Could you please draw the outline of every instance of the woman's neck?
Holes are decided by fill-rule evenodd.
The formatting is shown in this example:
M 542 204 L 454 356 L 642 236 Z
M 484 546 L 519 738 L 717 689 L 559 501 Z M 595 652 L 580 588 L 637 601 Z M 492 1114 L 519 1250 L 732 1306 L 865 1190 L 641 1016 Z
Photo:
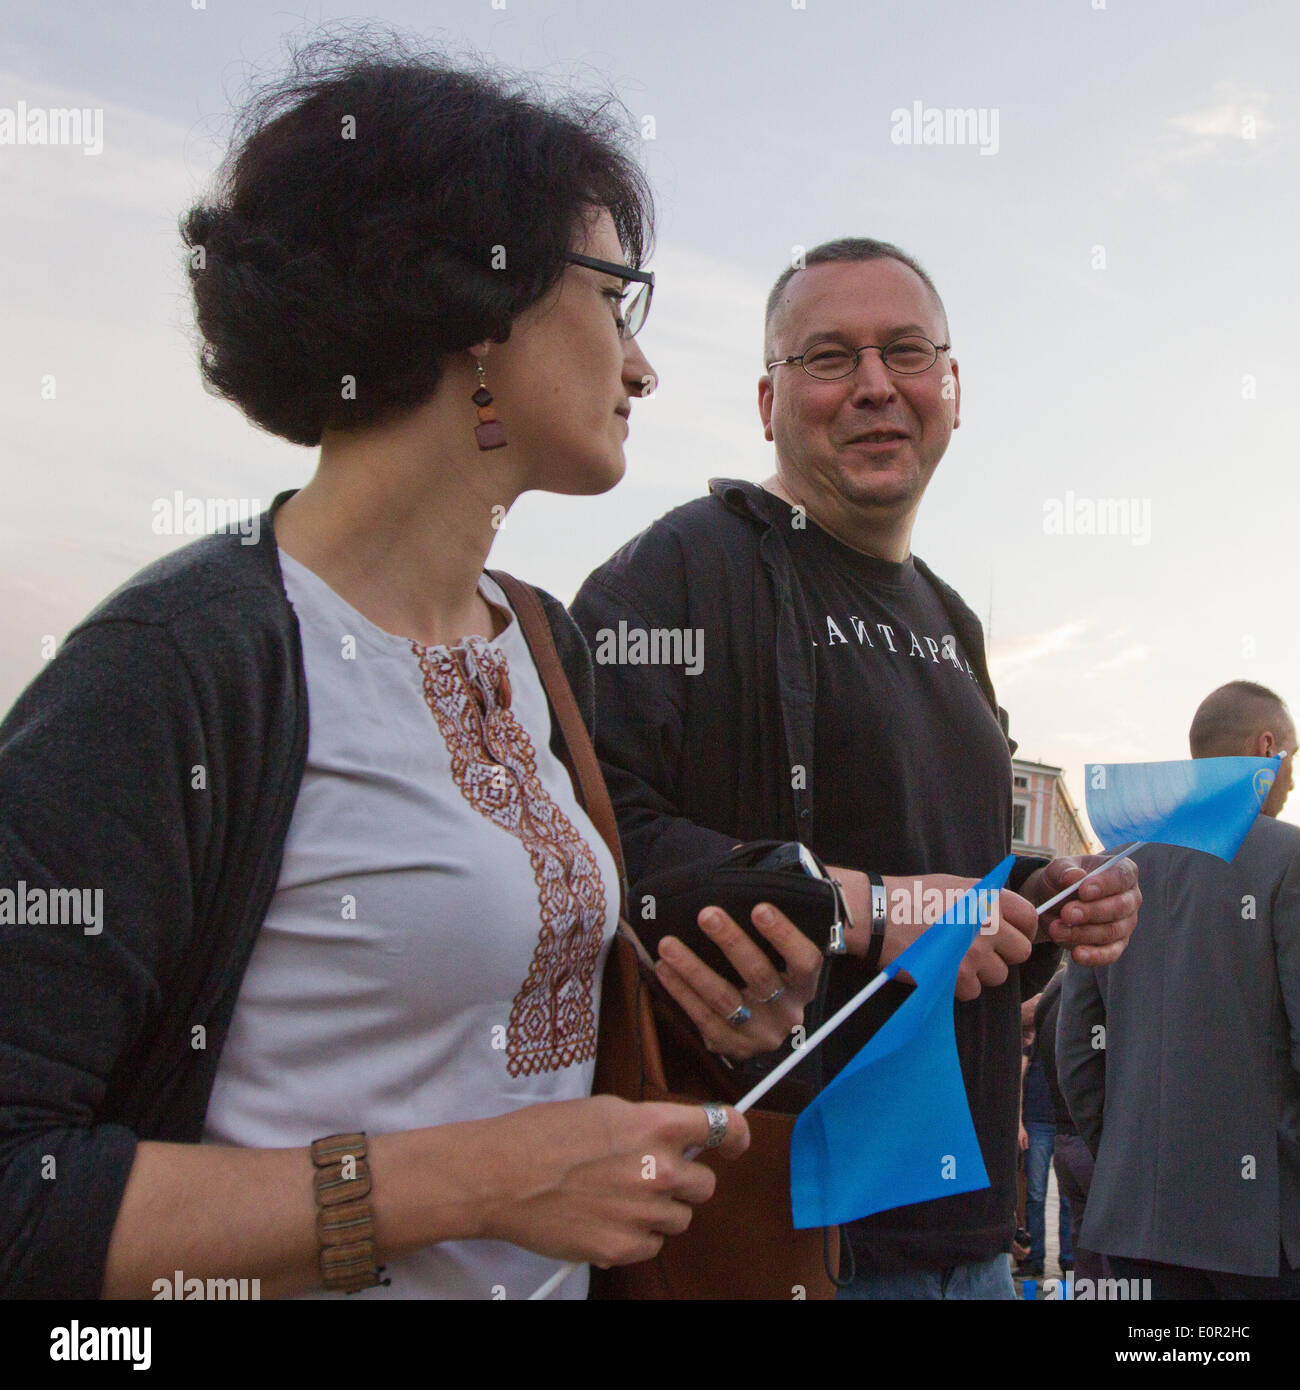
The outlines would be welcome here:
M 407 425 L 397 430 L 375 431 L 341 440 L 327 435 L 315 477 L 276 512 L 276 542 L 379 628 L 430 645 L 455 643 L 471 633 L 493 637 L 502 624 L 478 592 L 479 579 L 502 519 L 518 493 L 508 486 L 501 467 L 487 467 L 461 445 L 434 458 L 424 442 L 440 434 Z

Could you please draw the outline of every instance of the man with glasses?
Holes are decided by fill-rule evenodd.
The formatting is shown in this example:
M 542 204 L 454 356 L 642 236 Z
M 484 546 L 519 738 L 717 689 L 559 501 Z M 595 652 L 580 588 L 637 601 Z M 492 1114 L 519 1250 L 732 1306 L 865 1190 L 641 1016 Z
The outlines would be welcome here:
M 588 578 L 572 609 L 593 649 L 607 629 L 700 629 L 704 667 L 695 675 L 667 664 L 597 663 L 597 742 L 615 804 L 632 884 L 660 868 L 717 854 L 750 839 L 798 840 L 816 851 L 842 881 L 855 924 L 848 933 L 849 955 L 833 961 L 824 1008 L 836 1008 L 938 916 L 945 894 L 987 873 L 1010 849 L 1012 744 L 989 678 L 980 624 L 964 601 L 909 550 L 921 499 L 958 423 L 960 388 L 943 304 L 925 272 L 896 246 L 847 238 L 818 247 L 777 280 L 767 304 L 765 354 L 757 401 L 766 438 L 775 444 L 776 472 L 763 484 L 713 479 L 708 496 L 669 512 Z M 881 1213 L 847 1229 L 857 1271 L 841 1296 L 868 1298 L 1013 1297 L 1008 1255 L 1014 1223 L 1021 998 L 1045 984 L 1062 944 L 1087 967 L 1115 961 L 1134 927 L 1140 895 L 1132 862 L 1118 861 L 1040 923 L 1034 908 L 1100 860 L 1020 860 L 990 928 L 978 935 L 961 968 L 955 1011 L 959 1055 L 991 1188 Z M 658 978 L 715 1047 L 736 1056 L 747 1039 L 755 1056 L 772 1047 L 772 1001 L 733 989 L 680 941 L 664 938 Z M 827 1077 L 848 1061 L 911 988 L 895 980 L 824 1044 Z M 719 945 L 736 940 L 741 928 L 718 911 L 701 915 L 701 928 Z

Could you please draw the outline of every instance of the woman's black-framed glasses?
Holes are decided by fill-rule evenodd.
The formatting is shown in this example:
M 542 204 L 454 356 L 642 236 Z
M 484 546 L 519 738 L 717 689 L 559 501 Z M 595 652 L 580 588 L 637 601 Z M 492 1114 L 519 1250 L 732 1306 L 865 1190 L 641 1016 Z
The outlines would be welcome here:
M 637 282 L 639 286 L 625 306 L 621 321 L 620 336 L 626 338 L 634 337 L 643 325 L 648 314 L 653 294 L 654 274 L 617 263 L 602 260 L 575 253 L 567 253 L 566 261 L 617 277 L 625 282 Z
M 798 364 L 808 374 L 819 380 L 836 380 L 849 376 L 857 369 L 862 353 L 869 350 L 879 351 L 885 366 L 895 373 L 909 375 L 922 373 L 934 365 L 940 352 L 951 348 L 949 343 L 937 344 L 920 335 L 906 335 L 884 346 L 868 345 L 853 350 L 835 342 L 816 343 L 802 354 L 790 356 L 767 364 L 768 371 L 778 365 Z

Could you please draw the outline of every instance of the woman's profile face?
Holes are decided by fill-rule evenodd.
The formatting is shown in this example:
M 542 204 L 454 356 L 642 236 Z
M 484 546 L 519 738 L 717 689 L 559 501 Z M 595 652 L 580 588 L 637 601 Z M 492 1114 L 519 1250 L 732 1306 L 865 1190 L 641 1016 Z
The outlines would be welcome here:
M 629 431 L 628 412 L 653 370 L 633 338 L 620 338 L 618 319 L 624 315 L 620 302 L 629 286 L 618 278 L 584 266 L 569 265 L 557 289 L 517 317 L 507 344 L 494 346 L 483 360 L 487 383 L 496 397 L 498 412 L 528 488 L 571 494 L 599 494 L 614 486 L 625 472 L 624 445 Z M 574 235 L 572 251 L 621 265 L 626 262 L 609 212 L 603 209 Z

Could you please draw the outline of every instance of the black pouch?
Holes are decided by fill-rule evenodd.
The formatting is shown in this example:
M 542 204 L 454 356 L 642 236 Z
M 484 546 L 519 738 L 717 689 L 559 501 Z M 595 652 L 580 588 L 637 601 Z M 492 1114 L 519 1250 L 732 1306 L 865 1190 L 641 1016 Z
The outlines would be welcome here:
M 845 953 L 844 931 L 851 924 L 840 886 L 814 852 L 797 842 L 749 841 L 729 853 L 664 870 L 640 881 L 631 893 L 631 926 L 653 957 L 663 936 L 676 936 L 714 970 L 742 990 L 747 984 L 725 956 L 696 923 L 700 910 L 715 905 L 729 914 L 780 971 L 785 965 L 778 951 L 752 924 L 750 913 L 759 903 L 768 902 L 780 909 L 826 956 Z

